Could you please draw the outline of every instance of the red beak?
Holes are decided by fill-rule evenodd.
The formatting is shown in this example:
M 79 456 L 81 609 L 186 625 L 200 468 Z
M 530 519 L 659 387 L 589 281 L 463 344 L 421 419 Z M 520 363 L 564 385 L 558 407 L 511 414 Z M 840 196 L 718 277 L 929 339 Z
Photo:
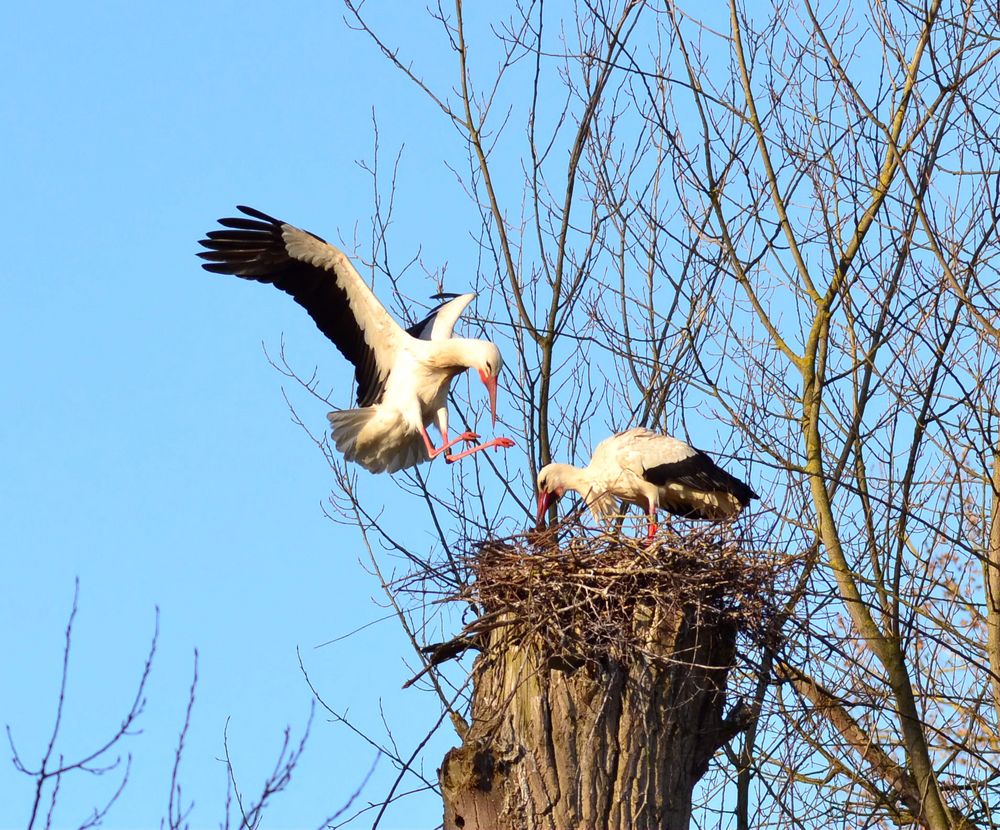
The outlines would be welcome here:
M 489 395 L 490 408 L 493 426 L 496 424 L 496 414 L 497 384 L 498 380 L 497 376 L 488 377 L 480 370 L 480 376 L 482 381 L 486 387 Z
M 536 525 L 538 529 L 544 528 L 544 520 L 549 508 L 556 500 L 555 494 L 550 492 L 542 491 L 538 493 Z

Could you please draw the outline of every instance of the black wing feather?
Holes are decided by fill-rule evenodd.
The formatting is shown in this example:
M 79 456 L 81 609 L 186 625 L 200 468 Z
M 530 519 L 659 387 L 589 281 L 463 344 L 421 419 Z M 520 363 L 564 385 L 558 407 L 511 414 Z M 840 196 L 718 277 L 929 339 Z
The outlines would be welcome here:
M 213 230 L 199 243 L 208 250 L 197 253 L 200 258 L 207 260 L 201 267 L 213 273 L 228 274 L 270 284 L 287 293 L 308 312 L 318 327 L 355 367 L 358 406 L 365 407 L 381 402 L 385 389 L 385 378 L 380 377 L 374 350 L 365 341 L 364 334 L 349 306 L 346 292 L 339 286 L 335 273 L 296 259 L 289 255 L 282 236 L 283 222 L 247 206 L 237 206 L 241 212 L 252 218 L 230 217 L 218 220 L 225 230 Z M 314 234 L 309 234 L 322 243 L 326 241 Z
M 720 490 L 732 494 L 744 508 L 751 500 L 760 498 L 748 485 L 719 467 L 707 454 L 696 449 L 694 454 L 680 461 L 655 466 L 645 470 L 643 476 L 645 480 L 658 486 L 674 483 L 700 491 L 707 492 Z

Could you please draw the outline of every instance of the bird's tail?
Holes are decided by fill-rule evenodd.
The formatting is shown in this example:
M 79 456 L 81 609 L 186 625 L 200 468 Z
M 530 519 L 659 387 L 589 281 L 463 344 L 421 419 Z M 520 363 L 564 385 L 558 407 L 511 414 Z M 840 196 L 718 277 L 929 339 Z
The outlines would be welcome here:
M 329 412 L 327 417 L 332 427 L 332 436 L 337 449 L 350 461 L 357 461 L 359 435 L 372 419 L 374 413 L 371 408 L 361 408 Z
M 374 473 L 393 472 L 427 461 L 427 453 L 420 434 L 406 429 L 397 418 L 387 418 L 375 406 L 330 412 L 327 417 L 332 427 L 332 436 L 337 450 L 343 454 L 345 459 L 359 464 Z

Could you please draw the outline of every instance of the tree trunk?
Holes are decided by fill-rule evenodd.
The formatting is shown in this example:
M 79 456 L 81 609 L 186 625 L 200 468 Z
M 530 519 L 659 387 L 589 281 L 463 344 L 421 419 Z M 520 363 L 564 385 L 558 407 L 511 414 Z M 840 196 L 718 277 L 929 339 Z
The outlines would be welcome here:
M 643 605 L 622 625 L 642 630 L 644 642 L 620 660 L 607 659 L 573 667 L 535 640 L 517 642 L 504 626 L 491 629 L 473 669 L 472 723 L 461 746 L 448 751 L 439 773 L 444 799 L 444 830 L 688 830 L 694 786 L 707 770 L 714 752 L 747 724 L 742 716 L 723 719 L 726 679 L 735 657 L 736 628 L 724 619 L 708 621 L 700 615 L 697 603 L 679 605 L 674 597 Z

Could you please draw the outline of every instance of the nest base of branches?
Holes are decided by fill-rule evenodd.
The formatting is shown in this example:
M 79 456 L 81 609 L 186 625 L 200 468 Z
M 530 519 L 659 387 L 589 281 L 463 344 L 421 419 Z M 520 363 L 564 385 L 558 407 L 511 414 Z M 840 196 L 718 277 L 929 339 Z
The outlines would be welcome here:
M 469 564 L 476 580 L 462 596 L 481 610 L 479 617 L 463 631 L 462 638 L 482 638 L 488 633 L 492 647 L 530 647 L 543 653 L 550 667 L 571 670 L 585 665 L 593 671 L 608 663 L 638 659 L 677 660 L 670 648 L 682 619 L 688 625 L 703 625 L 762 638 L 770 615 L 776 569 L 773 562 L 749 559 L 742 553 L 740 542 L 728 526 L 697 526 L 681 534 L 668 527 L 653 543 L 616 534 L 592 536 L 574 534 L 559 541 L 552 531 L 484 543 Z

